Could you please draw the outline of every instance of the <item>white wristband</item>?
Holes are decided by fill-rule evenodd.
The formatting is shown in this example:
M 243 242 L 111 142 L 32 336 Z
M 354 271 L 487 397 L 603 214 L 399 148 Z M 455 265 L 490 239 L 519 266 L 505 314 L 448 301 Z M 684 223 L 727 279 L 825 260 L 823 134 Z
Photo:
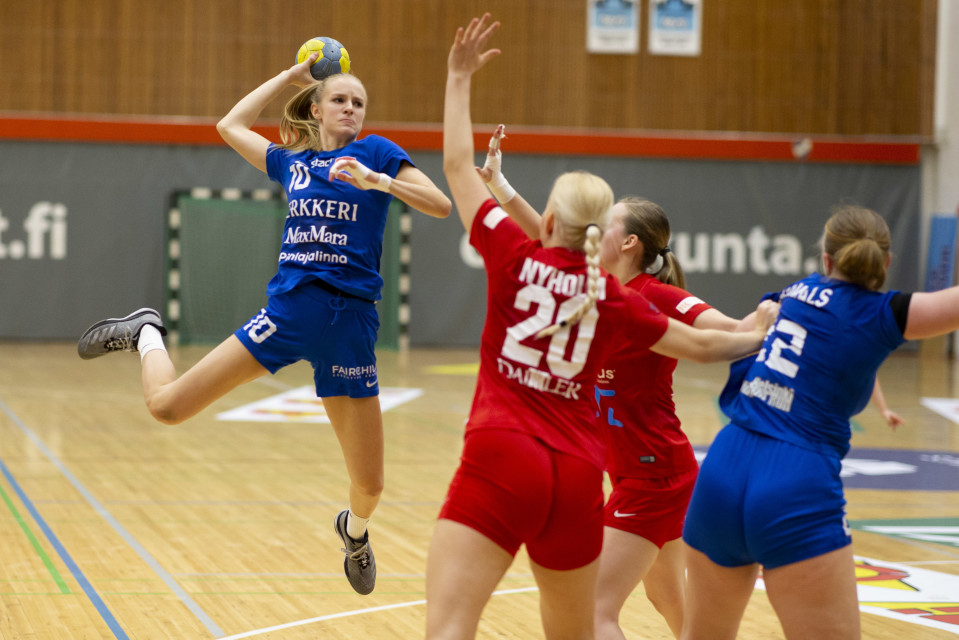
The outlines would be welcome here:
M 390 191 L 393 180 L 390 176 L 384 173 L 379 173 L 379 181 L 370 185 L 372 189 L 378 190 L 389 193 Z
M 515 189 L 510 185 L 502 173 L 496 173 L 491 181 L 487 185 L 488 189 L 497 201 L 501 204 L 505 204 L 515 197 L 516 193 Z
M 353 157 L 345 156 L 336 160 L 330 168 L 331 179 L 333 179 L 342 172 L 346 173 L 354 179 L 358 187 L 365 190 L 371 189 L 386 192 L 390 192 L 391 187 L 393 180 L 389 175 L 372 171 Z M 368 178 L 375 173 L 379 176 L 378 181 L 374 182 Z

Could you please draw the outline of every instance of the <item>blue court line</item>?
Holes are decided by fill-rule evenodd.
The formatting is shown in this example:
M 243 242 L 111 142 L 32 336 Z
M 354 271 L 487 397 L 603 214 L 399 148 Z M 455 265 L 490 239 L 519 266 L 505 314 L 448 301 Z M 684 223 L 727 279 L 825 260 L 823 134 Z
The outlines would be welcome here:
M 199 606 L 176 581 L 158 562 L 95 497 L 54 454 L 45 444 L 1 399 L 0 408 L 13 422 L 58 469 L 96 512 L 107 521 L 114 530 L 140 557 L 177 596 L 182 603 L 201 621 L 214 638 L 222 638 L 227 634 Z
M 128 637 L 113 615 L 59 540 L 36 509 L 33 504 L 12 475 L 4 462 L 0 458 L 0 468 L 10 484 L 47 538 L 87 596 L 100 614 L 118 640 L 128 640 Z
M 0 495 L 31 544 L 32 545 L 50 574 L 58 586 L 61 594 L 70 594 L 71 592 L 68 586 L 51 560 L 15 506 L 5 490 L 0 485 Z

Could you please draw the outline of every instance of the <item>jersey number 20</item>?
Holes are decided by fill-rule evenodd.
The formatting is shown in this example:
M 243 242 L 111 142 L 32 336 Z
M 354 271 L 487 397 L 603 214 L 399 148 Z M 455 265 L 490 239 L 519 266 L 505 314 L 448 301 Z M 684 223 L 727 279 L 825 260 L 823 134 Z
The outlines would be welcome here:
M 527 313 L 535 303 L 536 313 L 509 328 L 501 352 L 504 357 L 531 367 L 539 367 L 544 353 L 537 348 L 521 344 L 522 341 L 560 320 L 572 314 L 582 302 L 582 296 L 569 298 L 557 307 L 556 299 L 548 289 L 539 285 L 529 284 L 517 292 L 513 307 Z M 565 379 L 572 379 L 582 370 L 589 352 L 599 314 L 594 305 L 576 325 L 564 327 L 551 336 L 546 353 L 546 362 L 552 374 Z M 567 348 L 573 327 L 578 331 L 570 357 L 566 359 Z

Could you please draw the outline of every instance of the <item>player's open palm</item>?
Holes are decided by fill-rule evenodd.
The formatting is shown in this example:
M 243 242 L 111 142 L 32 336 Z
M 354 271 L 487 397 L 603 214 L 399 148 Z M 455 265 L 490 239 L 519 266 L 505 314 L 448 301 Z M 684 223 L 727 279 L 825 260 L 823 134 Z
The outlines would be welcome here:
M 466 28 L 458 28 L 448 59 L 448 68 L 450 73 L 462 73 L 470 75 L 482 67 L 492 58 L 500 54 L 500 49 L 483 50 L 487 41 L 500 26 L 498 21 L 490 22 L 491 17 L 488 12 L 480 18 L 473 18 Z

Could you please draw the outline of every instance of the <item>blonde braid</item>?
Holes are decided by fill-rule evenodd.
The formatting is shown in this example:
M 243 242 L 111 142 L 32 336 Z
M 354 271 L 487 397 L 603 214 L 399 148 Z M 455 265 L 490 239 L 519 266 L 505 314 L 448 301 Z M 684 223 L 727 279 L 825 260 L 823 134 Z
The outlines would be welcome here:
M 586 236 L 584 246 L 586 254 L 587 277 L 586 288 L 586 299 L 575 311 L 566 318 L 538 332 L 535 337 L 540 338 L 551 336 L 564 327 L 578 323 L 589 310 L 594 307 L 599 297 L 599 282 L 601 278 L 600 261 L 600 242 L 602 234 L 598 225 L 590 223 L 586 228 Z

